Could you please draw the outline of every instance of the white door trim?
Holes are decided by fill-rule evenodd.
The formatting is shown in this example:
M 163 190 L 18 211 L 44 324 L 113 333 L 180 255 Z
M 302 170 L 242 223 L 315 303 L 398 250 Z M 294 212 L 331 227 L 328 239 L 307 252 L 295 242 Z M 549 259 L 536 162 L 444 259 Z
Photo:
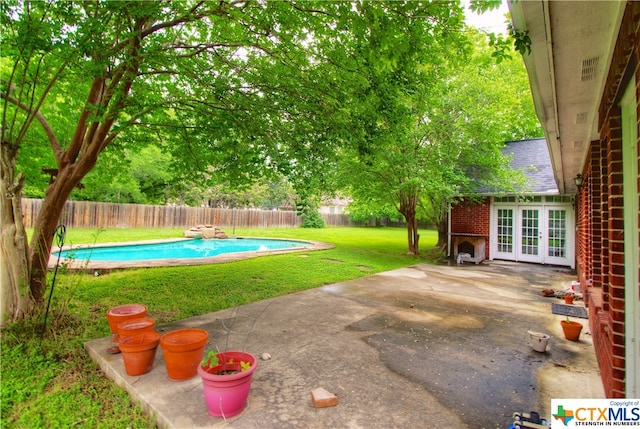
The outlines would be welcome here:
M 640 254 L 638 237 L 639 233 L 638 218 L 640 191 L 638 187 L 638 143 L 637 126 L 638 120 L 636 106 L 635 84 L 636 80 L 634 74 L 621 100 L 623 174 L 624 224 L 625 285 L 625 342 L 626 396 L 630 398 L 636 398 L 640 396 L 640 287 L 638 277 L 640 273 Z
M 574 209 L 570 202 L 547 202 L 543 196 L 540 201 L 530 203 L 526 202 L 496 203 L 492 200 L 492 207 L 490 213 L 490 252 L 489 259 L 497 259 L 519 261 L 575 267 L 575 243 L 574 230 L 575 226 Z M 549 218 L 551 210 L 565 210 L 566 214 L 565 225 L 565 257 L 558 257 L 556 252 L 550 251 L 549 228 Z M 537 210 L 538 216 L 538 235 L 537 240 L 538 254 L 534 255 L 523 253 L 522 222 L 522 211 L 531 209 Z M 498 234 L 499 224 L 498 214 L 500 209 L 513 211 L 513 237 L 512 241 L 513 245 L 512 252 L 505 252 L 504 248 L 499 250 Z

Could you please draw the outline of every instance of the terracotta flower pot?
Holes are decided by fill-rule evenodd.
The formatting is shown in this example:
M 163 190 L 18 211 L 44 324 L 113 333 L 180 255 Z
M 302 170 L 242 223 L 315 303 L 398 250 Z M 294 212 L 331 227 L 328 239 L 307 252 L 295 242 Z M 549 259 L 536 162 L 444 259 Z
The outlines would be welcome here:
M 574 299 L 574 295 L 572 294 L 565 294 L 564 297 L 565 304 L 573 304 Z
M 175 381 L 185 380 L 194 377 L 197 373 L 197 369 L 203 357 L 205 346 L 208 340 L 208 331 L 196 328 L 186 328 L 168 332 L 161 337 L 160 344 L 163 352 L 168 378 Z
M 112 346 L 108 350 L 109 353 L 118 353 L 120 352 L 118 348 L 119 336 L 117 329 L 118 324 L 124 321 L 137 318 L 144 318 L 147 314 L 147 308 L 145 305 L 137 304 L 128 304 L 110 308 L 106 314 L 112 336 Z
M 230 351 L 217 354 L 220 363 L 213 367 L 204 367 L 199 364 L 197 370 L 202 380 L 205 401 L 209 414 L 215 417 L 232 417 L 242 412 L 246 404 L 250 390 L 252 377 L 257 367 L 257 361 L 255 357 L 248 353 L 236 351 Z M 249 369 L 242 370 L 241 362 L 250 364 Z M 218 374 L 222 372 L 236 372 L 228 373 Z
M 152 369 L 156 353 L 157 347 L 160 341 L 161 335 L 153 331 L 148 331 L 122 337 L 119 345 L 122 355 L 125 368 L 125 372 L 129 375 L 134 376 L 140 375 L 148 372 Z
M 563 320 L 560 322 L 566 339 L 573 341 L 578 341 L 583 325 L 578 322 Z
M 145 332 L 153 331 L 155 327 L 155 320 L 151 318 L 135 318 L 137 319 L 132 319 L 121 322 L 117 325 L 117 329 L 119 338 L 120 343 L 124 337 L 140 333 Z

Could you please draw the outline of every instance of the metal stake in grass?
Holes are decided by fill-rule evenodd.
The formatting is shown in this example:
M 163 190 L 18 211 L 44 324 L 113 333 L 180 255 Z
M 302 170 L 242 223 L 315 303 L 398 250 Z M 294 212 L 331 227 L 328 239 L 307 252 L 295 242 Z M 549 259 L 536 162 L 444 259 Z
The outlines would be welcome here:
M 53 275 L 51 289 L 48 300 L 41 333 L 41 339 L 43 338 L 46 328 L 47 320 L 52 297 L 56 280 L 56 278 L 61 257 L 61 252 L 58 252 L 58 256 Z M 66 234 L 66 229 L 65 225 L 61 224 L 56 229 L 54 232 L 54 236 L 57 244 L 60 251 L 64 245 Z
M 220 321 L 224 329 L 225 334 L 225 344 L 224 351 L 228 351 L 230 335 L 235 335 L 244 336 L 244 340 L 242 343 L 240 350 L 245 350 L 246 344 L 249 338 L 250 334 L 254 331 L 257 321 L 271 304 L 270 302 L 265 306 L 264 306 L 257 316 L 253 317 L 239 315 L 239 306 L 235 307 L 229 322 L 225 319 L 221 319 Z M 234 325 L 240 318 L 250 319 L 250 325 L 246 332 L 236 331 L 234 329 Z M 215 347 L 219 350 L 221 349 Z

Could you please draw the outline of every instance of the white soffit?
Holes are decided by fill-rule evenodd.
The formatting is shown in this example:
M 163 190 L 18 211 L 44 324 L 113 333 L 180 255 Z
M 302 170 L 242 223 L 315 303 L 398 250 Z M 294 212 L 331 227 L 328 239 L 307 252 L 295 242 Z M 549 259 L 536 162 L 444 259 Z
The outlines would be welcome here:
M 515 28 L 519 31 L 528 31 L 532 42 L 531 55 L 524 55 L 524 61 L 528 72 L 537 115 L 544 127 L 556 179 L 561 193 L 572 193 L 576 191 L 573 179 L 582 169 L 590 141 L 598 139 L 598 109 L 625 5 L 622 1 L 527 1 L 519 0 L 509 4 Z

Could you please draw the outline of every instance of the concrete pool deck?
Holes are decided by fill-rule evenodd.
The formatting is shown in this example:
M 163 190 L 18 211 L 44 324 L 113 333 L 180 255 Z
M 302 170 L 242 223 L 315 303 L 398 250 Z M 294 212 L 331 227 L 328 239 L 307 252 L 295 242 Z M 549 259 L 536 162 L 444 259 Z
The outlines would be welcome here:
M 53 252 L 94 247 L 114 247 L 177 242 L 196 240 L 219 240 L 224 241 L 249 239 L 294 241 L 304 243 L 304 246 L 291 248 L 238 252 L 222 254 L 210 257 L 196 258 L 170 258 L 154 260 L 132 261 L 88 261 L 61 258 L 60 264 L 64 264 L 67 269 L 101 273 L 106 271 L 136 268 L 149 268 L 175 266 L 205 265 L 231 262 L 263 256 L 299 252 L 304 252 L 329 249 L 335 247 L 333 244 L 316 241 L 299 239 L 252 237 L 231 237 L 226 239 L 184 238 L 177 238 L 150 240 L 131 242 L 123 242 L 101 243 L 93 245 L 87 245 L 65 246 L 60 249 L 53 249 L 48 264 L 48 269 L 54 269 L 58 263 L 58 256 Z
M 559 321 L 565 318 L 551 313 L 551 304 L 560 300 L 540 296 L 544 288 L 567 289 L 576 275 L 566 268 L 492 261 L 476 265 L 446 266 L 422 264 L 335 284 L 157 326 L 161 334 L 184 327 L 199 327 L 209 331 L 209 347 L 226 348 L 227 337 L 221 323 L 234 319 L 234 312 L 245 318 L 259 318 L 251 335 L 231 335 L 228 349 L 241 348 L 260 358 L 266 352 L 272 359 L 259 360 L 247 406 L 240 415 L 226 420 L 209 416 L 204 403 L 200 377 L 178 382 L 168 380 L 160 347 L 152 371 L 140 376 L 126 376 L 121 356 L 106 353 L 111 338 L 97 339 L 86 343 L 87 350 L 109 378 L 113 379 L 163 428 L 500 428 L 507 429 L 514 411 L 539 411 L 543 417 L 550 418 L 551 398 L 604 398 L 603 390 L 587 320 L 573 318 L 585 326 L 578 342 L 564 340 Z M 337 407 L 313 408 L 310 392 L 321 386 L 339 398 Z M 529 343 L 528 330 L 546 332 L 552 337 L 546 353 L 534 352 Z

